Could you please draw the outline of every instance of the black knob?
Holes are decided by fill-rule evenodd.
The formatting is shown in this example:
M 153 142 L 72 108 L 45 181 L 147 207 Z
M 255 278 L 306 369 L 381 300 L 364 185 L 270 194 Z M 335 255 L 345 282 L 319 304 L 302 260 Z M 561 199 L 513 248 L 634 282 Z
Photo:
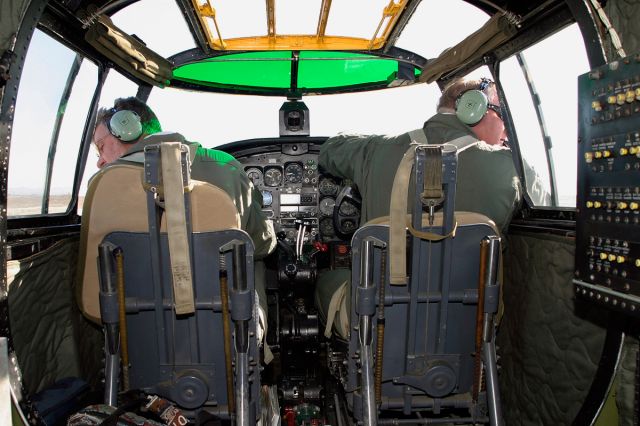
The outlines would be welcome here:
M 295 276 L 297 272 L 297 267 L 295 264 L 291 263 L 290 263 L 285 266 L 285 274 L 290 277 L 295 277 Z

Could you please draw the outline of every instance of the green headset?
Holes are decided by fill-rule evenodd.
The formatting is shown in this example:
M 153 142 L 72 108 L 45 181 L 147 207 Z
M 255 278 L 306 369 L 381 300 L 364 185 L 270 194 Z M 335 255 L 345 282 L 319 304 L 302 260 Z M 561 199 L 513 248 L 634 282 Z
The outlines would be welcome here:
M 134 143 L 143 134 L 143 129 L 140 116 L 136 112 L 129 110 L 119 110 L 112 108 L 113 114 L 111 118 L 107 123 L 108 131 L 122 142 L 126 144 Z
M 485 91 L 494 82 L 486 78 L 482 78 L 479 87 L 475 89 L 468 90 L 462 93 L 456 98 L 455 105 L 456 115 L 461 122 L 470 126 L 473 126 L 479 123 L 490 109 L 494 110 L 501 119 L 500 107 L 494 104 L 490 103 Z

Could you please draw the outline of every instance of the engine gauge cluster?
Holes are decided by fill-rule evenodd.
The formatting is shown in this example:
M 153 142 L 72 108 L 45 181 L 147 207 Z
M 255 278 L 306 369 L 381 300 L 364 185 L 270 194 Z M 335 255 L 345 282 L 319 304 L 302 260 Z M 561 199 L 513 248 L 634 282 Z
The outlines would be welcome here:
M 318 147 L 308 144 L 296 144 L 294 145 L 281 145 L 283 150 L 244 156 L 236 155 L 237 159 L 243 164 L 245 172 L 254 185 L 262 193 L 262 209 L 268 218 L 272 219 L 277 232 L 282 232 L 286 241 L 295 244 L 300 221 L 304 221 L 306 231 L 305 242 L 309 243 L 319 240 L 323 242 L 342 241 L 336 234 L 334 227 L 334 212 L 336 208 L 336 198 L 342 186 L 340 179 L 321 173 L 318 168 Z M 341 223 L 345 227 L 345 220 L 359 214 L 359 208 L 348 202 L 344 202 L 337 213 L 339 217 L 345 216 Z M 354 221 L 346 226 L 357 227 L 357 223 Z

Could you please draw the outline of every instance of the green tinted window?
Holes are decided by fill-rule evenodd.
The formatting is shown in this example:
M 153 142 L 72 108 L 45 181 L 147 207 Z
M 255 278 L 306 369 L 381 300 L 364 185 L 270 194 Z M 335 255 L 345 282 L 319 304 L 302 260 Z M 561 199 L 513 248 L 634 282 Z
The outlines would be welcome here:
M 298 86 L 303 88 L 316 89 L 328 87 L 341 87 L 359 85 L 378 82 L 389 81 L 393 79 L 398 69 L 398 64 L 395 60 L 385 59 L 370 55 L 340 52 L 313 51 L 300 52 L 300 58 Z
M 278 90 L 289 89 L 292 82 L 293 53 L 289 51 L 271 51 L 269 52 L 255 52 L 225 55 L 178 67 L 173 72 L 175 79 L 202 85 L 248 91 L 252 88 L 262 88 Z M 393 59 L 386 59 L 371 55 L 346 52 L 326 51 L 301 51 L 299 55 L 297 87 L 303 90 L 316 90 L 355 87 L 391 82 L 396 77 L 398 70 L 398 62 Z
M 208 59 L 176 68 L 173 72 L 174 78 L 195 83 L 221 85 L 233 87 L 242 86 L 274 88 L 289 88 L 291 77 L 291 52 L 283 51 L 274 51 L 270 52 L 255 52 L 227 55 Z

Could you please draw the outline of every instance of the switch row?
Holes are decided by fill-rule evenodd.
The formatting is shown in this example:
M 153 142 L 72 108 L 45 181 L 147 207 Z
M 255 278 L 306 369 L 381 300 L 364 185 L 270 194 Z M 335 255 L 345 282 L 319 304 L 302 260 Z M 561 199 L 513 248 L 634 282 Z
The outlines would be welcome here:
M 633 210 L 637 210 L 640 208 L 640 204 L 637 202 L 629 202 L 621 201 L 615 202 L 609 201 L 605 202 L 588 200 L 585 204 L 588 209 L 594 208 L 598 209 L 599 208 L 604 208 L 611 209 L 615 208 L 619 210 L 627 210 L 625 209 Z

